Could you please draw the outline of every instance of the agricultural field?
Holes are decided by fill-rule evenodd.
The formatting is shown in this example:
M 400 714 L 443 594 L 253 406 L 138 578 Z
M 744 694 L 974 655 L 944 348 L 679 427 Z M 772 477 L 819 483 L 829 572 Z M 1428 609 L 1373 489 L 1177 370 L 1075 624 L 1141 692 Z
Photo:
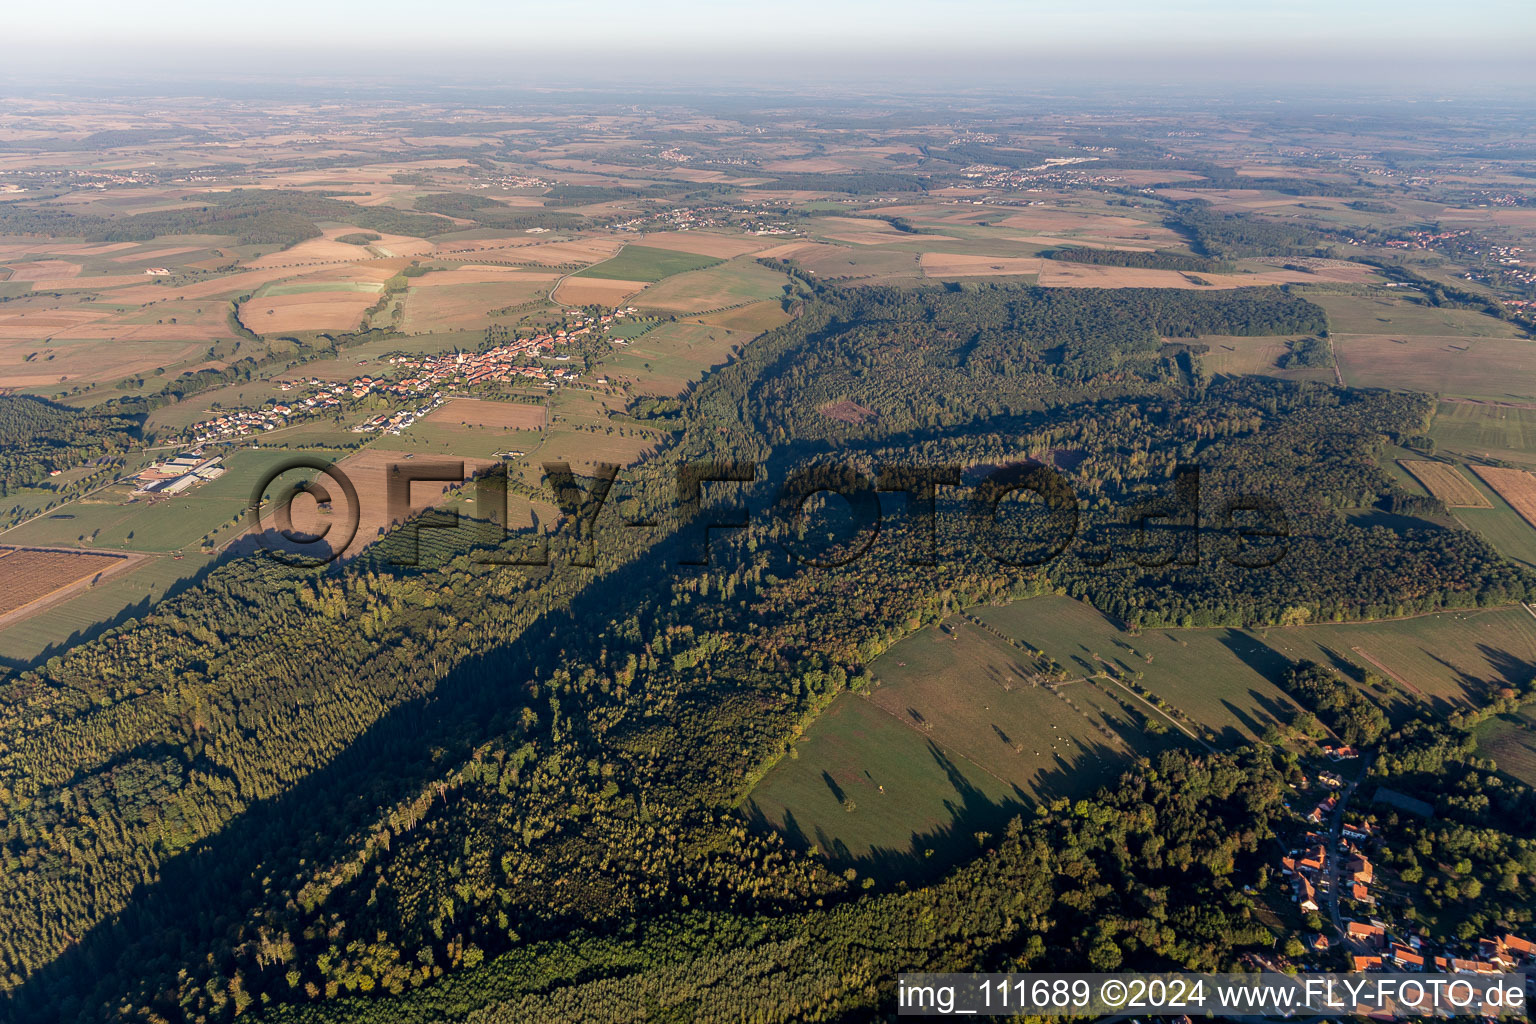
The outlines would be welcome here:
M 648 248 L 671 250 L 719 259 L 730 259 L 740 256 L 761 252 L 775 244 L 771 239 L 740 235 L 728 235 L 705 231 L 647 233 L 644 237 L 643 245 Z
M 1193 341 L 1209 346 L 1210 351 L 1198 357 L 1209 374 L 1230 376 L 1254 374 L 1289 380 L 1304 380 L 1332 383 L 1335 379 L 1333 366 L 1301 366 L 1282 368 L 1278 362 L 1291 351 L 1291 343 L 1302 340 L 1306 335 L 1287 336 L 1201 336 Z
M 1416 479 L 1435 497 L 1449 508 L 1492 508 L 1491 502 L 1459 471 L 1455 464 L 1416 459 L 1412 460 L 1398 460 L 1401 466 Z
M 1374 336 L 1455 338 L 1519 338 L 1521 332 L 1508 322 L 1473 311 L 1446 307 L 1437 307 L 1393 297 L 1363 295 L 1315 293 L 1308 295 L 1308 300 L 1324 308 L 1327 314 L 1331 334 Z
M 132 483 L 117 484 L 63 505 L 6 533 L 5 542 L 31 546 L 65 546 L 143 552 L 186 552 L 201 547 L 205 536 L 229 537 L 239 532 L 240 519 L 249 502 L 250 492 L 261 472 L 292 457 L 290 452 L 264 449 L 240 449 L 225 458 L 226 474 L 178 494 L 167 496 L 134 496 Z
M 679 274 L 648 288 L 631 301 L 638 307 L 669 312 L 702 313 L 780 297 L 784 294 L 785 276 L 750 260 L 738 260 L 708 269 Z
M 618 280 L 599 277 L 587 277 L 574 276 L 563 279 L 551 293 L 552 299 L 564 304 L 580 306 L 590 305 L 617 306 L 625 302 L 645 288 L 647 283 L 643 281 Z
M 120 554 L 89 551 L 4 547 L 0 548 L 0 610 L 0 624 L 12 621 L 76 587 L 97 581 L 105 576 L 131 567 L 135 559 Z
M 189 550 L 184 556 L 158 555 L 132 556 L 134 565 L 102 577 L 98 583 L 87 580 L 88 585 L 70 592 L 62 599 L 16 620 L 0 623 L 0 665 L 24 666 L 36 663 L 123 619 L 147 614 L 156 603 L 185 586 L 215 564 L 216 557 Z
M 254 298 L 242 306 L 240 313 L 242 323 L 256 334 L 267 335 L 288 332 L 317 331 L 323 330 L 340 332 L 356 330 L 362 322 L 364 312 L 377 301 L 377 294 L 365 291 L 336 288 L 320 291 L 306 291 Z
M 357 493 L 356 528 L 339 555 L 343 559 L 351 559 L 387 532 L 396 518 L 391 513 L 387 494 L 391 475 L 412 465 L 438 465 L 443 463 L 462 464 L 462 476 L 453 481 L 418 481 L 409 486 L 409 509 L 400 510 L 400 517 L 442 504 L 444 494 L 477 472 L 494 464 L 492 459 L 453 456 L 423 457 L 377 448 L 370 448 L 347 456 L 336 463 L 336 469 L 350 480 Z M 294 530 L 318 536 L 329 527 L 344 535 L 353 522 L 340 495 L 331 494 L 331 508 L 328 512 L 319 508 L 313 498 L 295 498 L 290 510 Z M 267 494 L 274 495 L 287 483 L 300 476 L 314 479 L 315 473 L 284 474 Z
M 1260 736 L 1271 725 L 1288 723 L 1296 706 L 1271 680 L 1278 677 L 1279 657 L 1239 629 L 1153 630 L 1133 637 L 1091 607 L 1065 597 L 1047 596 L 1001 606 L 975 609 L 978 618 L 1004 635 L 1042 650 L 1075 676 L 1109 672 L 1136 683 L 1171 706 L 1181 720 L 1225 743 L 1245 743 Z
M 1438 403 L 1430 434 L 1440 449 L 1480 459 L 1493 459 L 1536 467 L 1536 405 L 1513 405 L 1466 401 L 1443 401 Z
M 1473 469 L 1481 479 L 1496 491 L 1499 496 L 1532 527 L 1536 529 L 1536 476 L 1524 470 L 1500 467 L 1477 466 Z
M 633 281 L 656 282 L 676 274 L 712 267 L 722 262 L 720 258 L 696 253 L 641 245 L 627 244 L 615 256 L 577 273 L 574 277 L 597 277 Z
M 1536 399 L 1536 374 L 1531 368 L 1536 360 L 1536 341 L 1496 337 L 1417 335 L 1351 335 L 1334 333 L 1331 337 L 1343 380 L 1348 386 L 1408 389 L 1444 396 L 1496 401 Z
M 489 275 L 465 275 L 459 281 L 460 271 L 441 274 L 430 274 L 415 280 L 405 296 L 401 331 L 412 334 L 428 334 L 449 331 L 477 331 L 507 319 L 499 310 L 519 306 L 545 297 L 554 277 L 546 274 L 497 274 L 493 279 L 485 280 Z
M 726 363 L 737 348 L 748 343 L 757 332 L 738 331 L 696 323 L 661 323 L 625 347 L 616 345 L 602 360 L 601 370 L 612 381 L 633 387 L 638 393 L 669 396 L 680 394 L 711 369 Z

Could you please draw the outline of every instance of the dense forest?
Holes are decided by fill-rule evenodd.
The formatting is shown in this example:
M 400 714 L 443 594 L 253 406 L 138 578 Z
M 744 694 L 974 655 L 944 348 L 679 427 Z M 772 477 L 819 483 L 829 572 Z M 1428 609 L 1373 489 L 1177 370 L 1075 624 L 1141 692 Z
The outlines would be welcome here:
M 120 414 L 110 411 L 82 411 L 29 396 L 0 396 L 0 497 L 19 489 L 45 482 L 52 471 L 66 469 L 122 452 L 138 443 L 142 416 Z
M 552 566 L 501 565 L 529 544 L 527 532 L 421 530 L 421 565 L 393 565 L 404 530 L 355 560 L 317 573 L 254 557 L 225 563 L 194 589 L 0 687 L 0 856 L 0 980 L 5 1020 L 216 1022 L 265 1013 L 272 1021 L 618 1019 L 640 998 L 680 1019 L 739 1019 L 748 1004 L 790 1019 L 848 1019 L 883 1005 L 894 966 L 965 969 L 1130 964 L 1215 968 L 1270 940 L 1243 889 L 1286 795 L 1284 759 L 1272 748 L 1172 753 L 1078 804 L 998 805 L 962 787 L 955 822 L 928 845 L 964 851 L 958 862 L 895 850 L 836 864 L 741 813 L 745 794 L 835 696 L 867 686 L 867 666 L 895 641 L 964 607 L 1062 590 L 1132 624 L 1289 623 L 1505 602 L 1536 593 L 1536 581 L 1465 531 L 1364 529 L 1340 515 L 1399 494 L 1374 457 L 1387 440 L 1423 432 L 1428 403 L 1417 397 L 1266 380 L 1208 381 L 1189 349 L 1161 341 L 1210 333 L 1320 333 L 1322 310 L 1280 289 L 1204 293 L 1023 288 L 834 289 L 794 277 L 795 320 L 768 333 L 678 401 L 635 406 L 632 415 L 665 417 L 674 441 L 615 485 L 589 570 L 571 564 L 587 545 L 569 516 L 552 536 Z M 759 462 L 765 471 L 737 497 L 766 509 L 787 472 L 833 457 L 872 472 L 893 462 L 955 466 L 965 484 L 1033 456 L 1057 466 L 1081 513 L 1081 537 L 1057 559 L 1023 565 L 975 543 L 946 543 L 923 565 L 923 525 L 897 517 L 864 556 L 825 571 L 803 556 L 815 532 L 759 515 L 751 531 L 715 531 L 707 566 L 684 564 L 710 508 L 678 504 L 678 471 L 685 462 Z M 1281 568 L 1245 557 L 1251 535 L 1222 515 L 1247 495 L 1286 520 Z M 1136 512 L 1162 506 L 1175 529 L 1148 553 Z M 939 501 L 940 526 L 963 537 L 965 491 Z M 874 426 L 826 417 L 826 403 L 848 400 L 874 411 Z M 1213 525 L 1190 561 L 1188 519 Z M 1179 484 L 1198 465 L 1198 495 Z

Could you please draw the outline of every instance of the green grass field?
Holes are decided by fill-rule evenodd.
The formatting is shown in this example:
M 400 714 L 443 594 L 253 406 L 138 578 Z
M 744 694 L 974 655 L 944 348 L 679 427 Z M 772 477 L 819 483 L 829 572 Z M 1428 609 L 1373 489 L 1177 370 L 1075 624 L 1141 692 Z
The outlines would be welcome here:
M 925 849 L 949 851 L 964 840 L 965 826 L 992 827 L 1024 808 L 1020 795 L 978 767 L 949 753 L 929 737 L 902 724 L 868 700 L 846 693 L 821 715 L 795 747 L 795 756 L 782 759 L 752 792 L 744 811 L 783 831 L 801 845 L 811 845 L 838 861 L 877 861 L 923 855 Z
M 1224 742 L 1241 743 L 1260 736 L 1269 725 L 1288 721 L 1295 710 L 1291 700 L 1272 682 L 1283 666 L 1279 657 L 1238 629 L 1156 630 L 1132 637 L 1090 606 L 1064 597 L 1048 596 L 1003 606 L 975 609 L 977 616 L 1001 632 L 1045 651 L 1070 673 L 1090 675 L 1110 669 L 1122 677 L 1142 676 L 1138 683 Z
M 660 249 L 639 245 L 627 244 L 616 256 L 572 275 L 579 277 L 597 277 L 615 280 L 656 282 L 676 274 L 711 267 L 723 262 L 718 258 L 671 250 Z
M 1289 380 L 1334 381 L 1334 372 L 1332 366 L 1304 367 L 1282 370 L 1277 361 L 1290 351 L 1289 342 L 1306 336 L 1286 336 L 1237 337 L 1233 336 L 1204 336 L 1194 340 L 1210 346 L 1210 351 L 1199 358 L 1210 374 L 1235 375 L 1255 374 Z
M 1428 700 L 1445 709 L 1465 704 L 1469 693 L 1480 696 L 1488 689 L 1523 680 L 1536 660 L 1536 619 L 1520 607 L 1445 612 L 1407 619 L 1357 624 L 1329 624 L 1258 631 L 1254 639 L 1285 658 L 1330 663 L 1357 681 L 1367 672 L 1384 678 L 1383 666 L 1407 686 L 1390 683 L 1386 692 L 1372 691 L 1373 695 L 1389 704 Z
M 603 357 L 599 371 L 614 380 L 630 381 L 639 393 L 657 395 L 676 395 L 700 379 L 711 369 L 728 361 L 734 349 L 748 342 L 755 335 L 701 324 L 664 322 L 627 346 L 613 346 Z
M 1334 333 L 1331 338 L 1344 381 L 1348 386 L 1398 388 L 1446 396 L 1496 401 L 1528 401 L 1536 397 L 1536 341 L 1515 338 L 1404 334 L 1354 335 Z
M 791 756 L 777 763 L 750 795 L 747 812 L 846 862 L 880 865 L 928 850 L 954 850 L 974 831 L 1046 797 L 1085 795 L 1117 775 L 1136 756 L 1188 741 L 1177 724 L 1193 724 L 1217 743 L 1243 743 L 1294 717 L 1298 708 L 1277 685 L 1294 661 L 1312 660 L 1333 666 L 1398 719 L 1426 702 L 1445 712 L 1467 704 L 1467 694 L 1523 680 L 1536 660 L 1536 618 L 1519 606 L 1373 623 L 1305 626 L 1252 631 L 1225 629 L 1153 630 L 1134 637 L 1085 604 L 1055 595 L 971 611 L 989 630 L 957 616 L 897 643 L 870 667 L 877 683 L 867 695 L 844 694 L 808 729 Z M 1042 650 L 1076 678 L 1055 686 L 1030 685 L 1040 666 L 1026 647 Z M 1169 710 L 1167 716 L 1139 700 L 1125 687 L 1142 686 Z M 1026 644 L 1024 649 L 1002 640 L 992 630 Z M 1102 677 L 1111 670 L 1126 686 Z M 1367 673 L 1381 681 L 1367 687 Z
M 646 289 L 629 301 L 638 308 L 683 313 L 700 313 L 745 303 L 781 297 L 786 280 L 784 274 L 768 269 L 746 257 L 723 265 L 681 274 Z
M 1536 709 L 1528 706 L 1518 714 L 1501 715 L 1482 724 L 1476 732 L 1479 753 L 1494 760 L 1502 771 L 1528 785 L 1536 786 Z
M 918 854 L 927 847 L 952 852 L 975 830 L 1051 798 L 1087 796 L 1129 767 L 1136 756 L 1150 756 L 1179 738 L 1165 726 L 1146 729 L 1146 719 L 1159 717 L 1109 686 L 1080 680 L 1051 687 L 1035 683 L 1042 666 L 1031 655 L 956 616 L 897 643 L 870 667 L 877 683 L 867 696 L 845 694 L 806 731 L 793 757 L 780 761 L 752 793 L 749 809 L 842 860 L 880 859 L 882 851 Z
M 5 534 L 6 543 L 39 546 L 84 546 L 145 552 L 194 551 L 207 533 L 224 528 L 246 509 L 251 490 L 262 472 L 292 457 L 292 452 L 269 449 L 242 449 L 225 458 L 227 472 L 219 479 L 198 485 L 180 494 L 153 501 L 145 498 L 130 501 L 132 485 L 117 485 L 60 508 Z
M 1490 499 L 1492 509 L 1462 508 L 1455 509 L 1455 517 L 1462 525 L 1480 534 L 1504 556 L 1536 568 L 1536 531 L 1501 497 L 1481 479 L 1467 473 L 1474 487 Z
M 1330 333 L 1338 334 L 1508 338 L 1520 337 L 1520 332 L 1509 323 L 1474 311 L 1425 305 L 1394 297 L 1319 293 L 1307 295 L 1309 300 L 1323 307 L 1327 313 Z
M 1452 452 L 1477 458 L 1492 458 L 1528 467 L 1536 467 L 1536 408 L 1471 402 L 1439 402 L 1429 434 L 1440 448 Z

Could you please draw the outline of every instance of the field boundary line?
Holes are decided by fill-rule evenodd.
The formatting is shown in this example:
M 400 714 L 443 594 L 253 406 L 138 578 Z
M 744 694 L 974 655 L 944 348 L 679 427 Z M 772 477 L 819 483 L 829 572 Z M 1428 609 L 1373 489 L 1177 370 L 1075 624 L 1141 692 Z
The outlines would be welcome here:
M 630 243 L 624 241 L 618 249 L 608 257 L 595 263 L 568 272 L 561 276 L 550 289 L 548 296 L 550 302 L 558 304 L 557 294 L 559 289 L 570 277 L 602 265 L 618 257 Z
M 1101 673 L 1090 678 L 1107 680 L 1155 712 L 1189 738 L 1199 743 L 1212 753 L 1216 753 L 1216 748 L 1204 739 L 1193 732 L 1185 725 L 1107 673 Z

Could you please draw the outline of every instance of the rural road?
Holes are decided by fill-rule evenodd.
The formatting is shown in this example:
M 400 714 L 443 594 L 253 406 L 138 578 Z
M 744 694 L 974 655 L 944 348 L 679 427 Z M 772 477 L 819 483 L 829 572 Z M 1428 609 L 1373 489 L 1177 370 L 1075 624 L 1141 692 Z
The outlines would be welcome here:
M 625 241 L 613 254 L 601 261 L 568 272 L 560 277 L 551 288 L 549 294 L 549 301 L 558 304 L 557 293 L 559 289 L 569 277 L 593 269 L 606 263 L 617 257 L 629 243 Z
M 1329 844 L 1329 884 L 1327 899 L 1331 920 L 1341 942 L 1345 941 L 1344 929 L 1338 907 L 1341 883 L 1339 845 L 1342 835 L 1342 826 L 1349 803 L 1355 789 L 1367 776 L 1375 755 L 1371 753 L 1363 756 L 1360 769 L 1356 776 L 1341 792 L 1339 802 L 1332 817 Z

